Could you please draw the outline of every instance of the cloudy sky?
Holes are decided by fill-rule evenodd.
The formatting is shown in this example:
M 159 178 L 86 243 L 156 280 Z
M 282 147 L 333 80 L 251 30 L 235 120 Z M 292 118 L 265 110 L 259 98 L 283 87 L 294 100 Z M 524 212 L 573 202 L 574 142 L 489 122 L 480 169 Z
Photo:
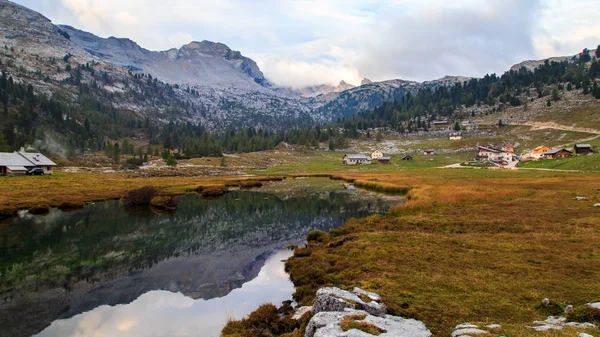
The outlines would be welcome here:
M 164 50 L 180 46 L 194 40 L 218 41 L 256 60 L 266 76 L 277 84 L 295 86 L 326 83 L 335 84 L 342 79 L 357 85 L 364 76 L 374 81 L 397 78 L 422 81 L 435 79 L 447 75 L 481 76 L 491 72 L 502 73 L 513 64 L 524 60 L 576 54 L 585 47 L 594 48 L 600 43 L 600 7 L 597 0 L 285 0 L 100 0 L 16 0 L 16 2 L 40 12 L 56 23 L 68 24 L 103 37 L 128 37 L 150 50 Z

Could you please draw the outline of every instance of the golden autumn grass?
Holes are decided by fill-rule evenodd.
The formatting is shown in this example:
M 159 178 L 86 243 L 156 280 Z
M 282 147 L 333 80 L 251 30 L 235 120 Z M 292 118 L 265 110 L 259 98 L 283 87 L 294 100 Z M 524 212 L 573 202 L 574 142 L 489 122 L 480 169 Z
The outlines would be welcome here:
M 318 287 L 330 285 L 346 288 L 358 286 L 381 294 L 392 313 L 423 320 L 437 336 L 447 336 L 456 324 L 468 321 L 483 324 L 498 323 L 504 326 L 502 331 L 491 336 L 551 336 L 547 333 L 536 333 L 522 327 L 553 313 L 539 305 L 542 298 L 547 297 L 558 303 L 577 305 L 600 300 L 600 209 L 592 206 L 600 201 L 600 174 L 520 171 L 428 169 L 421 170 L 339 173 L 323 172 L 314 174 L 354 182 L 357 186 L 377 190 L 408 190 L 407 202 L 394 208 L 387 214 L 352 220 L 300 252 L 303 257 L 290 260 L 286 266 L 297 288 L 296 299 L 302 304 L 310 304 Z M 0 178 L 0 209 L 12 210 L 40 205 L 58 205 L 69 202 L 73 204 L 122 197 L 126 191 L 144 186 L 154 186 L 163 195 L 174 195 L 214 186 L 237 185 L 246 180 L 259 181 L 258 177 L 174 177 L 146 178 L 125 174 L 59 173 L 50 177 L 32 177 Z M 574 196 L 587 196 L 588 201 L 574 201 Z M 552 336 L 571 335 L 565 332 L 553 333 Z M 234 335 L 244 336 L 243 331 L 236 331 Z M 598 337 L 597 331 L 587 332 Z
M 178 195 L 197 190 L 199 186 L 203 188 L 216 187 L 222 187 L 226 185 L 236 185 L 250 181 L 282 179 L 279 177 L 167 177 L 143 178 L 136 174 L 120 173 L 68 173 L 58 172 L 51 176 L 0 177 L 0 214 L 10 214 L 19 209 L 27 209 L 41 205 L 59 207 L 63 205 L 79 205 L 84 203 L 123 197 L 127 191 L 145 186 L 149 186 L 157 188 L 160 194 L 169 195 Z
M 541 299 L 548 297 L 559 303 L 579 305 L 587 302 L 600 300 L 600 209 L 593 207 L 593 203 L 600 202 L 600 180 L 598 175 L 530 174 L 523 172 L 461 172 L 436 170 L 431 172 L 366 175 L 354 174 L 341 177 L 356 181 L 382 182 L 400 187 L 411 186 L 407 202 L 393 209 L 389 214 L 351 220 L 339 229 L 332 231 L 322 243 L 311 242 L 308 249 L 301 250 L 301 257 L 290 260 L 286 267 L 298 289 L 294 297 L 302 304 L 310 304 L 317 289 L 323 286 L 335 286 L 346 288 L 357 286 L 380 293 L 392 313 L 423 320 L 437 336 L 448 336 L 456 324 L 470 322 L 509 324 L 496 336 L 547 336 L 521 327 L 555 312 L 540 306 Z M 589 201 L 574 201 L 574 196 L 587 196 Z

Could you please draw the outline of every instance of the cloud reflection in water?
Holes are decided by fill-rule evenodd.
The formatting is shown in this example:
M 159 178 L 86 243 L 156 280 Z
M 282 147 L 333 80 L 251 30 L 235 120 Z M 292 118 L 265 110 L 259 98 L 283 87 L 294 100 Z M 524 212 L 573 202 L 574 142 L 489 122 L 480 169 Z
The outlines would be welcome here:
M 166 291 L 151 291 L 142 295 L 130 304 L 111 306 L 100 306 L 91 311 L 77 315 L 69 319 L 55 321 L 46 329 L 36 336 L 41 337 L 60 336 L 81 337 L 160 337 L 164 336 L 181 337 L 208 337 L 219 336 L 221 329 L 229 318 L 241 319 L 263 303 L 272 303 L 279 305 L 283 301 L 291 299 L 294 288 L 284 268 L 284 260 L 291 256 L 292 252 L 288 250 L 279 250 L 269 257 L 256 278 L 221 298 L 206 300 L 194 300 L 179 293 L 173 293 Z

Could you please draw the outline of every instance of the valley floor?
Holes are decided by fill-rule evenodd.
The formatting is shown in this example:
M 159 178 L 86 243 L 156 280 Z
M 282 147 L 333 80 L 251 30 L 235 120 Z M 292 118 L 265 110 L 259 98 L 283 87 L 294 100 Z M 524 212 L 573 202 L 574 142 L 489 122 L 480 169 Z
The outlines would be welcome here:
M 423 320 L 436 336 L 448 336 L 455 325 L 463 322 L 498 323 L 504 326 L 497 336 L 550 336 L 522 328 L 534 320 L 559 313 L 565 304 L 579 305 L 600 300 L 600 245 L 600 208 L 593 205 L 600 202 L 600 174 L 593 172 L 553 172 L 526 170 L 456 170 L 434 168 L 462 161 L 463 153 L 447 153 L 432 158 L 418 157 L 411 163 L 398 161 L 399 154 L 393 156 L 394 165 L 375 165 L 360 167 L 346 167 L 341 165 L 341 152 L 284 151 L 278 155 L 263 153 L 226 157 L 227 165 L 220 176 L 181 176 L 161 177 L 136 173 L 75 173 L 59 172 L 52 177 L 0 177 L 0 210 L 6 214 L 38 205 L 57 206 L 66 203 L 80 204 L 84 202 L 122 197 L 128 190 L 143 186 L 155 186 L 164 194 L 181 194 L 195 191 L 199 187 L 231 185 L 243 180 L 286 175 L 290 180 L 297 176 L 332 175 L 366 188 L 383 191 L 408 190 L 407 202 L 397 206 L 389 214 L 349 220 L 343 227 L 330 233 L 320 242 L 312 242 L 286 265 L 297 288 L 295 299 L 302 304 L 310 304 L 318 287 L 330 285 L 345 288 L 359 287 L 381 294 L 393 314 Z M 220 167 L 218 159 L 192 159 L 187 163 L 200 166 Z M 558 305 L 548 308 L 540 306 L 540 301 L 546 297 Z M 581 201 L 573 200 L 577 195 L 589 198 Z M 226 175 L 228 170 L 239 175 Z M 591 335 L 600 336 L 596 330 Z

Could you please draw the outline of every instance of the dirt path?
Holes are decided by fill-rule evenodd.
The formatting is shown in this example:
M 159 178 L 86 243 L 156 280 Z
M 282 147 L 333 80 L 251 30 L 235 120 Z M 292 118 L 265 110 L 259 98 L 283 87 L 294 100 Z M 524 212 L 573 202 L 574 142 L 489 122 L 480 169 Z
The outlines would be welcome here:
M 532 127 L 532 130 L 553 129 L 567 131 L 572 131 L 586 133 L 590 133 L 600 135 L 600 130 L 589 128 L 585 128 L 562 125 L 554 122 L 527 122 L 523 123 L 508 124 L 510 125 L 521 126 L 528 126 Z

